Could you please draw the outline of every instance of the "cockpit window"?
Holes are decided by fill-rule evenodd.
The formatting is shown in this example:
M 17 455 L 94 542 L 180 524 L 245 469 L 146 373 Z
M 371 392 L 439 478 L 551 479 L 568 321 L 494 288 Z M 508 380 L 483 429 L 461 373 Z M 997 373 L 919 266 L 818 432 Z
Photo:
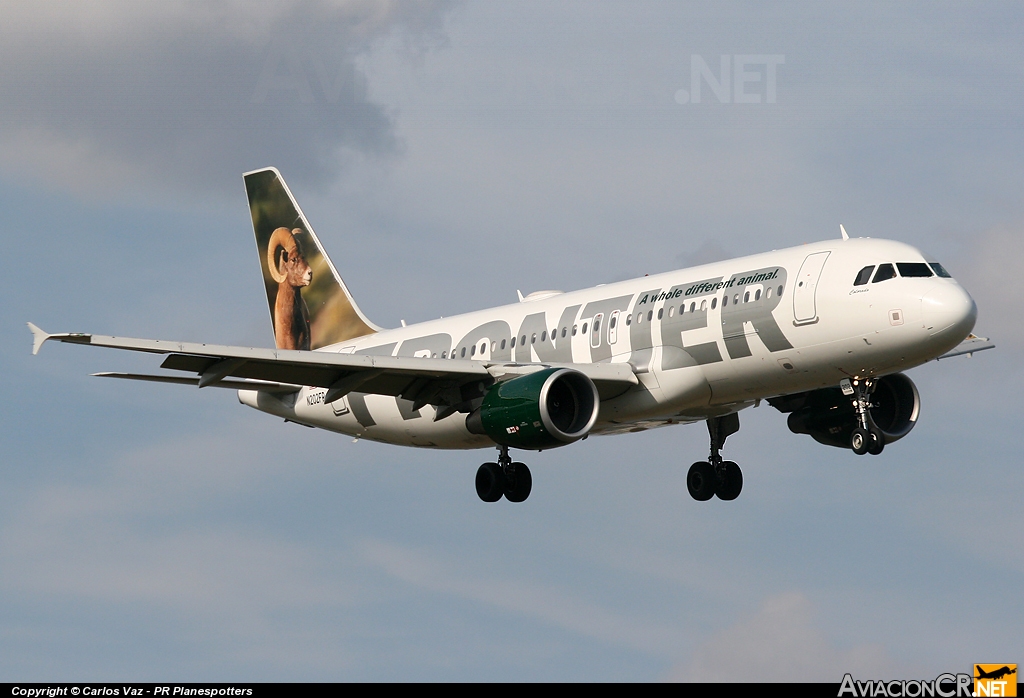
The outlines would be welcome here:
M 857 275 L 853 285 L 858 286 L 867 284 L 871 277 L 871 273 L 874 269 L 874 264 L 863 268 Z
M 878 269 L 871 283 L 876 283 L 896 277 L 896 272 L 893 264 L 885 264 L 879 265 Z
M 931 270 L 927 264 L 922 262 L 917 262 L 913 263 L 896 263 L 901 277 L 930 277 L 933 275 Z
M 934 271 L 937 276 L 944 278 L 951 278 L 951 276 L 947 270 L 938 262 L 930 262 L 929 265 Z

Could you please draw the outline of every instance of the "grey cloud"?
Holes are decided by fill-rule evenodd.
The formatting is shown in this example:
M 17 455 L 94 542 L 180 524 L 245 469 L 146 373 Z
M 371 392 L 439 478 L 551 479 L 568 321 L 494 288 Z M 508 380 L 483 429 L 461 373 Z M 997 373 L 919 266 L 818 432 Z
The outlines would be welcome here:
M 579 598 L 578 590 L 570 592 L 523 579 L 491 578 L 475 575 L 468 569 L 451 569 L 452 564 L 445 564 L 426 553 L 379 540 L 364 540 L 359 549 L 367 562 L 380 568 L 389 574 L 413 586 L 474 601 L 515 613 L 535 618 L 548 625 L 564 629 L 582 636 L 657 655 L 664 653 L 666 647 L 679 646 L 683 634 L 662 620 L 645 621 L 621 615 Z
M 1019 226 L 1002 225 L 974 237 L 969 252 L 961 261 L 953 260 L 946 263 L 950 270 L 965 286 L 975 299 L 979 307 L 979 318 L 974 333 L 990 337 L 997 343 L 997 350 L 1019 353 L 1024 347 L 1024 325 L 1019 320 L 1019 300 L 1024 294 L 1024 279 L 1020 272 L 1020 261 L 1024 259 L 1024 230 Z
M 881 679 L 899 676 L 899 669 L 880 645 L 862 645 L 844 651 L 832 645 L 814 623 L 814 607 L 800 592 L 791 592 L 767 599 L 755 615 L 720 632 L 698 647 L 689 660 L 674 667 L 669 676 L 669 680 L 707 682 L 838 682 L 846 672 L 851 672 L 855 677 Z
M 94 2 L 65 14 L 50 13 L 31 3 L 5 3 L 0 40 L 0 165 L 8 176 L 25 176 L 87 192 L 131 186 L 142 178 L 181 190 L 225 189 L 237 194 L 239 172 L 272 163 L 284 169 L 295 182 L 323 186 L 336 174 L 346 154 L 381 156 L 399 149 L 388 110 L 371 97 L 358 61 L 379 41 L 401 41 L 409 54 L 444 43 L 443 23 L 451 1 L 398 2 L 361 0 L 252 3 L 223 2 L 190 4 Z

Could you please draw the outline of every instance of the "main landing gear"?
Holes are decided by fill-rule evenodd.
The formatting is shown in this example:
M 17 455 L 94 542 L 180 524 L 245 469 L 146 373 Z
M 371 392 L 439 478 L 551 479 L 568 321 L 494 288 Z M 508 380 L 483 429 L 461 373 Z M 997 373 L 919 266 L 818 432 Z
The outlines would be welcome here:
M 737 498 L 742 488 L 742 471 L 734 461 L 724 461 L 720 454 L 727 437 L 739 430 L 738 414 L 734 413 L 725 416 L 708 419 L 707 423 L 710 437 L 710 453 L 708 461 L 694 463 L 690 468 L 687 475 L 687 488 L 692 497 L 699 501 L 706 501 L 715 496 L 723 500 L 733 500 Z
M 477 471 L 476 480 L 476 488 L 478 496 L 485 502 L 496 502 L 504 496 L 509 502 L 521 502 L 527 500 L 532 488 L 532 478 L 529 468 L 523 463 L 513 462 L 509 455 L 507 446 L 499 446 L 498 463 L 483 463 Z
M 851 448 L 855 454 L 860 455 L 866 454 L 877 455 L 881 453 L 885 444 L 885 438 L 880 429 L 875 425 L 870 413 L 871 404 L 870 395 L 874 392 L 875 382 L 871 379 L 850 379 L 848 388 L 845 380 L 842 386 L 845 394 L 849 390 L 853 397 L 853 405 L 857 420 L 857 425 L 851 433 L 850 442 Z

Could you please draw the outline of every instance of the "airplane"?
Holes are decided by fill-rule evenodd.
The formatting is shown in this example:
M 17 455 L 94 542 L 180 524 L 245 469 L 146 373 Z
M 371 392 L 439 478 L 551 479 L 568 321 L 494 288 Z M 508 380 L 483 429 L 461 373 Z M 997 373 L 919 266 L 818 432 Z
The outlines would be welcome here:
M 438 449 L 498 448 L 497 460 L 480 465 L 474 482 L 480 500 L 523 502 L 533 489 L 531 469 L 511 457 L 510 449 L 539 452 L 598 435 L 629 433 L 670 425 L 706 422 L 710 439 L 709 457 L 690 466 L 685 483 L 694 500 L 735 500 L 742 488 L 742 469 L 721 455 L 727 437 L 739 431 L 739 411 L 765 401 L 788 416 L 788 429 L 830 446 L 876 455 L 914 429 L 921 408 L 918 389 L 904 371 L 932 360 L 989 349 L 995 345 L 972 334 L 978 309 L 970 294 L 939 264 L 907 243 L 848 236 L 842 225 L 840 238 L 570 292 L 539 290 L 504 306 L 390 329 L 375 326 L 360 310 L 276 168 L 267 168 L 243 174 L 275 339 L 275 349 L 66 333 L 50 334 L 29 323 L 35 355 L 47 339 L 165 355 L 160 367 L 176 373 L 97 373 L 103 377 L 235 389 L 240 403 L 298 424 L 389 444 Z

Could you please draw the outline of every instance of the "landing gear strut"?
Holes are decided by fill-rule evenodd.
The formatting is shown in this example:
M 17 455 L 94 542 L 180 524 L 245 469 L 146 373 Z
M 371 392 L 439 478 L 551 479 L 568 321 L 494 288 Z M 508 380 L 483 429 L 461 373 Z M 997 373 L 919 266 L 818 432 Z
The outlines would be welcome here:
M 716 495 L 723 500 L 732 500 L 739 496 L 742 486 L 742 473 L 736 462 L 723 460 L 720 453 L 728 436 L 739 431 L 738 414 L 735 413 L 707 420 L 710 439 L 710 453 L 708 461 L 694 463 L 690 468 L 687 475 L 687 488 L 692 497 L 699 501 L 706 501 Z
M 885 444 L 884 436 L 879 428 L 875 425 L 870 413 L 872 405 L 870 398 L 875 388 L 875 381 L 869 378 L 863 379 L 853 379 L 848 382 L 853 394 L 852 403 L 856 414 L 857 425 L 850 434 L 850 446 L 854 453 L 858 455 L 870 454 L 877 455 L 881 453 Z
M 527 499 L 532 489 L 532 476 L 529 469 L 524 463 L 514 462 L 509 455 L 507 446 L 498 446 L 499 454 L 497 463 L 483 463 L 477 471 L 476 480 L 476 489 L 479 497 L 486 502 L 496 502 L 504 496 L 509 502 L 521 502 Z

